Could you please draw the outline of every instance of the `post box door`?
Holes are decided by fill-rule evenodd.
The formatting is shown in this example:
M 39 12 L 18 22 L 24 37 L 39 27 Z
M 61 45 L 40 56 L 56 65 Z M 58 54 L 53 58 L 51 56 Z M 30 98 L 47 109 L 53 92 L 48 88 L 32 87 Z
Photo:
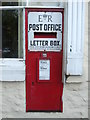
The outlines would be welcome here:
M 64 19 L 63 14 L 63 9 L 44 9 L 46 8 L 40 9 L 36 9 L 32 8 L 34 9 L 26 9 L 25 14 L 25 21 L 26 45 L 26 111 L 62 111 L 63 109 L 63 105 L 62 96 L 63 92 L 62 73 L 62 69 L 63 49 L 63 23 Z

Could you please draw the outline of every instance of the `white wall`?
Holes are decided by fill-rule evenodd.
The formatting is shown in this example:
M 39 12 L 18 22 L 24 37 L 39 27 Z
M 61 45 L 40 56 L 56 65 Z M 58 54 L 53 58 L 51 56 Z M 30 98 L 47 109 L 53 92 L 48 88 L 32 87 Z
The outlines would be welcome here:
M 84 23 L 85 15 L 84 17 L 85 11 L 85 2 L 84 4 L 83 0 L 77 1 L 79 0 L 75 0 L 75 2 L 71 2 L 74 0 L 67 0 L 69 1 L 68 4 L 68 29 L 67 33 L 68 31 L 67 44 L 67 63 L 66 74 L 69 75 L 82 75 L 83 71 L 82 67 L 83 63 L 83 52 L 84 46 L 83 48 L 84 44 Z
M 0 59 L 0 81 L 24 81 L 25 79 L 25 62 L 21 59 Z

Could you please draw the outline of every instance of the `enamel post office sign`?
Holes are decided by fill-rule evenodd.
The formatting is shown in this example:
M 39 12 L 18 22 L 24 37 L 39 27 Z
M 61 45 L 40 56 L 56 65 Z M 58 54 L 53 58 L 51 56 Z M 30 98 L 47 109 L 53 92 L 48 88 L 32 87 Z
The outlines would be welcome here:
M 58 111 L 63 112 L 63 103 L 62 98 L 63 90 L 62 73 L 63 53 L 63 30 L 64 24 L 64 9 L 58 8 L 26 8 L 25 11 L 25 43 L 26 61 L 25 60 L 26 68 L 26 110 L 27 112 L 32 111 Z
M 33 51 L 61 51 L 62 47 L 62 14 L 59 12 L 29 12 L 28 15 L 28 50 Z

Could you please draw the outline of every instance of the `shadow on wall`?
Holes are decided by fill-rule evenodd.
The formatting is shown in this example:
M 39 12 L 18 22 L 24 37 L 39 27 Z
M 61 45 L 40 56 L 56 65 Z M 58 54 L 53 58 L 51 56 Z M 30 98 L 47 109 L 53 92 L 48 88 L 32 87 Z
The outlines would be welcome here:
M 2 58 L 2 50 L 0 48 L 0 58 Z

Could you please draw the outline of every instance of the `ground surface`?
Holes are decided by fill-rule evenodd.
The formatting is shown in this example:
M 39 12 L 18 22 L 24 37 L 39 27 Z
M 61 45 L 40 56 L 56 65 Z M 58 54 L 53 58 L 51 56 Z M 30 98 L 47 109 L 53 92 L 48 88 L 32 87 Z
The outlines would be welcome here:
M 22 117 L 30 118 L 34 117 L 39 118 L 64 118 L 62 117 L 67 118 L 87 118 L 88 116 L 88 100 L 87 95 L 88 97 L 87 86 L 88 88 L 87 84 L 88 84 L 85 80 L 85 82 L 77 84 L 76 83 L 74 84 L 66 84 L 64 88 L 64 112 L 62 113 L 54 112 L 56 113 L 50 112 L 51 113 L 46 113 L 42 112 L 44 113 L 36 112 L 38 113 L 34 112 L 36 113 L 30 112 L 32 113 L 26 113 L 25 110 L 25 104 L 24 87 L 24 82 L 3 82 L 2 84 L 3 88 L 2 103 L 2 117 L 7 118 L 24 118 Z
M 0 100 L 2 100 L 2 102 L 0 102 L 0 112 L 2 115 L 2 117 L 0 113 L 0 118 L 1 117 L 6 118 L 40 118 L 88 118 L 88 45 L 90 42 L 88 44 L 87 36 L 87 30 L 86 28 L 85 35 L 85 42 L 84 57 L 83 72 L 83 76 L 72 76 L 68 78 L 67 82 L 64 87 L 64 95 L 63 100 L 64 104 L 64 109 L 63 113 L 59 113 L 57 112 L 53 113 L 53 112 L 48 113 L 42 112 L 43 113 L 37 112 L 38 113 L 34 112 L 26 113 L 25 110 L 25 86 L 24 88 L 25 83 L 23 82 L 0 82 Z M 86 23 L 86 27 L 87 29 L 87 25 Z M 75 82 L 78 81 L 80 82 Z M 87 24 L 87 21 L 86 22 Z

